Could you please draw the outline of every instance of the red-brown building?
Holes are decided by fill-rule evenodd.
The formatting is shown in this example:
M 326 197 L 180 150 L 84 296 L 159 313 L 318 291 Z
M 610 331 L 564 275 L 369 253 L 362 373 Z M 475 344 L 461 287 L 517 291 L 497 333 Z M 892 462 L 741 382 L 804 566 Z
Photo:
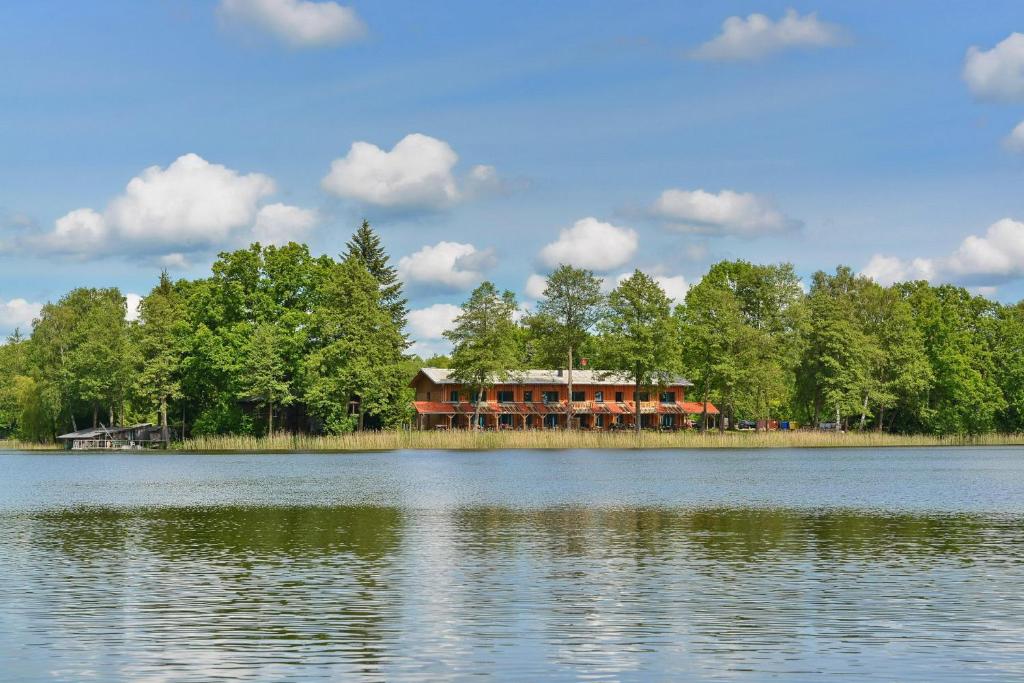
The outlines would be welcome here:
M 486 391 L 480 409 L 480 426 L 489 429 L 556 429 L 566 427 L 571 399 L 573 418 L 581 429 L 601 430 L 630 427 L 635 424 L 635 401 L 640 400 L 642 428 L 678 429 L 689 427 L 704 413 L 703 403 L 685 401 L 685 391 L 693 384 L 683 379 L 677 379 L 657 393 L 642 392 L 635 397 L 635 386 L 625 378 L 597 371 L 577 370 L 573 372 L 573 396 L 568 396 L 567 372 L 553 370 L 527 370 L 516 374 L 514 381 L 497 384 Z M 440 429 L 467 428 L 471 425 L 475 408 L 475 399 L 463 385 L 451 378 L 449 369 L 422 368 L 409 385 L 415 390 L 416 427 L 420 429 Z M 716 420 L 719 410 L 709 402 L 706 412 Z

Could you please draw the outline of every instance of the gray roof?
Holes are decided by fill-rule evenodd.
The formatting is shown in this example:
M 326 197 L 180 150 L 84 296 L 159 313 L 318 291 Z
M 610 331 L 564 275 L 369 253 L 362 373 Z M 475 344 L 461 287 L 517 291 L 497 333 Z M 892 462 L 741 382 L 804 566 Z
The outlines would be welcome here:
M 563 371 L 560 377 L 557 370 L 530 369 L 518 371 L 507 381 L 497 383 L 506 384 L 567 384 L 568 379 L 567 373 Z M 632 385 L 633 381 L 623 374 L 594 370 L 573 370 L 573 385 Z M 452 370 L 440 368 L 422 368 L 421 372 L 436 384 L 458 384 L 461 383 L 450 377 Z M 669 386 L 692 386 L 691 382 L 682 378 L 675 378 L 668 383 Z
M 88 428 L 57 436 L 56 438 L 65 440 L 76 439 L 89 439 L 121 433 L 128 431 L 146 427 L 153 427 L 152 423 L 140 423 L 126 427 L 109 427 Z

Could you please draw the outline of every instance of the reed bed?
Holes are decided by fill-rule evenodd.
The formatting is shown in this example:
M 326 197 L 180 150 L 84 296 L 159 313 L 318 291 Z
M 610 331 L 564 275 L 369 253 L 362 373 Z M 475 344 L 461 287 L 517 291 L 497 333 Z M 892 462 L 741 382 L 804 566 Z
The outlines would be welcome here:
M 59 450 L 62 448 L 58 445 L 53 443 L 43 443 L 6 439 L 0 439 L 0 450 L 36 451 Z
M 219 452 L 353 452 L 407 450 L 601 449 L 796 448 L 837 448 L 985 446 L 1024 445 L 1024 434 L 991 434 L 972 436 L 897 435 L 871 432 L 843 433 L 807 431 L 756 433 L 752 432 L 702 433 L 696 432 L 645 432 L 527 431 L 490 432 L 444 431 L 372 431 L 333 436 L 319 436 L 280 434 L 267 437 L 235 436 L 229 435 L 196 437 L 171 445 L 177 451 L 204 453 Z

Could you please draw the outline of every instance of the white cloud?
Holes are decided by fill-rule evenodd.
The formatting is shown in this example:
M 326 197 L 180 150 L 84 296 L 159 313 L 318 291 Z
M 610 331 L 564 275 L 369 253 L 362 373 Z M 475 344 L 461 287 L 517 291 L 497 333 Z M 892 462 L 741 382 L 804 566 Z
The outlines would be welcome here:
M 450 349 L 450 343 L 443 338 L 443 332 L 452 327 L 455 319 L 462 311 L 461 307 L 450 304 L 440 303 L 425 308 L 411 310 L 407 317 L 408 325 L 413 342 L 411 352 L 426 358 L 432 355 L 447 353 Z
M 905 260 L 897 257 L 875 254 L 870 259 L 867 265 L 862 269 L 861 274 L 870 278 L 885 287 L 897 282 L 934 279 L 936 274 L 933 262 L 928 259 L 919 258 L 911 260 Z
M 790 8 L 781 19 L 775 21 L 763 14 L 755 13 L 746 17 L 732 16 L 724 21 L 719 35 L 695 49 L 691 54 L 693 58 L 714 61 L 731 61 L 754 60 L 792 48 L 821 48 L 841 45 L 846 39 L 839 26 L 819 20 L 815 12 L 802 16 Z
M 17 328 L 26 336 L 31 332 L 32 321 L 39 316 L 42 307 L 42 303 L 33 303 L 21 298 L 6 300 L 0 298 L 0 330 L 0 343 Z
M 177 252 L 161 255 L 157 260 L 160 265 L 170 269 L 185 270 L 190 268 L 192 264 L 185 255 Z
M 978 98 L 1002 101 L 1010 101 L 1024 99 L 1024 34 L 1015 32 L 989 50 L 983 50 L 976 46 L 972 46 L 967 50 L 963 71 L 963 77 L 972 93 Z
M 315 211 L 280 203 L 265 205 L 258 211 L 252 231 L 253 239 L 265 245 L 273 245 L 280 246 L 292 241 L 303 242 L 318 219 Z
M 1024 120 L 1016 125 L 1009 135 L 1004 140 L 1004 146 L 1011 151 L 1019 153 L 1024 153 Z
M 599 221 L 591 216 L 576 221 L 572 227 L 561 229 L 558 240 L 543 247 L 539 255 L 541 261 L 548 266 L 554 268 L 561 264 L 566 264 L 597 271 L 607 271 L 621 266 L 631 259 L 638 247 L 639 240 L 638 235 L 634 230 Z
M 72 211 L 55 221 L 55 229 L 51 239 L 54 246 L 61 250 L 65 247 L 69 250 L 76 249 L 84 245 L 93 245 L 107 238 L 107 226 L 104 217 L 90 208 L 80 208 Z
M 686 295 L 691 286 L 682 275 L 669 276 L 662 273 L 655 272 L 647 274 L 665 291 L 666 295 L 676 303 L 683 303 Z M 606 293 L 610 293 L 614 288 L 633 275 L 633 271 L 620 273 L 616 276 L 603 278 L 602 283 L 602 290 Z
M 452 327 L 455 319 L 462 311 L 461 307 L 451 304 L 439 303 L 425 308 L 411 310 L 408 315 L 408 324 L 411 335 L 418 340 L 428 339 L 433 340 L 442 339 L 444 332 Z
M 434 245 L 425 245 L 419 251 L 401 258 L 398 265 L 398 275 L 406 284 L 416 284 L 453 290 L 464 290 L 474 286 L 484 279 L 483 272 L 495 265 L 495 257 L 492 249 L 478 250 L 473 244 L 442 241 Z
M 459 157 L 446 142 L 421 134 L 410 134 L 397 143 L 389 153 L 369 142 L 354 142 L 346 157 L 332 161 L 330 172 L 322 181 L 323 189 L 336 195 L 383 207 L 442 209 L 455 203 L 462 198 L 452 171 Z
M 1013 280 L 1024 278 L 1024 222 L 1004 218 L 989 226 L 984 235 L 968 235 L 949 257 L 936 258 L 918 258 L 909 261 L 890 256 L 874 255 L 862 272 L 882 284 L 905 280 L 922 279 L 967 283 L 980 286 L 1001 284 Z
M 670 299 L 677 303 L 683 303 L 690 286 L 682 275 L 669 276 L 667 275 L 653 275 L 654 279 L 663 289 Z
M 248 241 L 253 235 L 271 241 L 303 237 L 316 220 L 312 211 L 280 204 L 261 206 L 261 202 L 276 190 L 274 180 L 261 173 L 244 174 L 191 153 L 178 158 L 166 168 L 151 166 L 129 181 L 123 193 L 113 198 L 102 213 L 90 208 L 75 209 L 58 219 L 51 233 L 22 240 L 22 245 L 85 258 L 106 251 L 115 242 L 119 252 L 155 255 L 177 268 L 185 259 L 184 253 L 208 250 Z
M 233 230 L 251 225 L 257 212 L 258 201 L 275 191 L 274 180 L 258 172 L 244 175 L 222 165 L 213 164 L 191 152 L 180 157 L 165 169 L 155 166 L 149 167 L 129 182 L 123 194 L 112 201 L 105 212 L 107 224 L 115 228 L 120 237 L 130 240 L 146 240 L 178 245 L 206 245 L 225 241 Z
M 668 189 L 661 194 L 650 210 L 653 215 L 668 222 L 670 227 L 685 232 L 712 235 L 733 235 L 751 237 L 766 234 L 779 233 L 800 228 L 801 223 L 784 215 L 770 199 L 750 193 L 742 193 L 726 190 L 716 193 L 707 192 L 701 189 L 695 190 Z
M 272 34 L 290 45 L 298 47 L 314 47 L 340 44 L 353 41 L 365 35 L 366 27 L 353 9 L 332 1 L 316 2 L 305 0 L 221 0 L 219 10 L 221 17 L 228 21 L 256 27 Z
M 138 294 L 129 292 L 124 294 L 126 301 L 126 314 L 125 319 L 128 321 L 136 321 L 139 317 L 139 306 L 143 297 Z
M 536 300 L 543 298 L 547 285 L 547 278 L 541 274 L 531 273 L 527 279 L 524 290 L 526 295 L 530 298 Z

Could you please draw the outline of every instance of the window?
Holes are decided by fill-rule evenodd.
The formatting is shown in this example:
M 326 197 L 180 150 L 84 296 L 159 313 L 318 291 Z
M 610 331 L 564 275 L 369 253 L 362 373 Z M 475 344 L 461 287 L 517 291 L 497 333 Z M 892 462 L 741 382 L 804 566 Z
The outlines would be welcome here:
M 635 399 L 641 402 L 645 402 L 649 401 L 649 392 L 635 392 Z
M 429 390 L 426 394 L 426 398 L 428 401 L 431 400 L 431 393 Z
M 661 426 L 664 428 L 674 428 L 675 424 L 675 415 L 671 414 L 661 415 Z
M 554 429 L 558 427 L 558 416 L 553 414 L 549 414 L 544 416 L 544 423 L 546 428 L 550 429 Z
M 457 390 L 452 390 L 449 397 L 449 401 L 453 403 L 458 403 L 459 401 L 459 394 Z
M 514 392 L 510 390 L 502 390 L 497 392 L 497 398 L 498 402 L 506 403 L 510 403 L 514 401 Z
M 604 428 L 605 424 L 604 423 L 604 414 L 598 414 L 594 416 L 595 424 L 595 428 Z
M 660 395 L 660 402 L 663 404 L 669 404 L 676 403 L 676 396 L 675 392 L 667 391 L 669 392 L 662 392 Z
M 600 391 L 600 390 L 595 392 L 595 397 L 594 399 L 596 403 L 603 403 L 604 401 L 603 391 Z
M 572 391 L 572 401 L 576 402 L 580 402 L 585 401 L 585 391 Z
M 532 390 L 528 390 L 524 391 L 524 396 L 523 398 L 524 402 L 533 402 L 533 394 Z
M 500 425 L 505 428 L 513 428 L 513 415 L 509 414 L 503 414 L 499 416 Z
M 615 392 L 615 401 L 619 403 L 620 403 L 624 402 L 624 392 L 620 391 L 616 391 L 618 392 Z
M 542 393 L 542 398 L 543 402 L 548 403 L 553 403 L 559 401 L 559 392 L 555 391 L 547 391 Z

